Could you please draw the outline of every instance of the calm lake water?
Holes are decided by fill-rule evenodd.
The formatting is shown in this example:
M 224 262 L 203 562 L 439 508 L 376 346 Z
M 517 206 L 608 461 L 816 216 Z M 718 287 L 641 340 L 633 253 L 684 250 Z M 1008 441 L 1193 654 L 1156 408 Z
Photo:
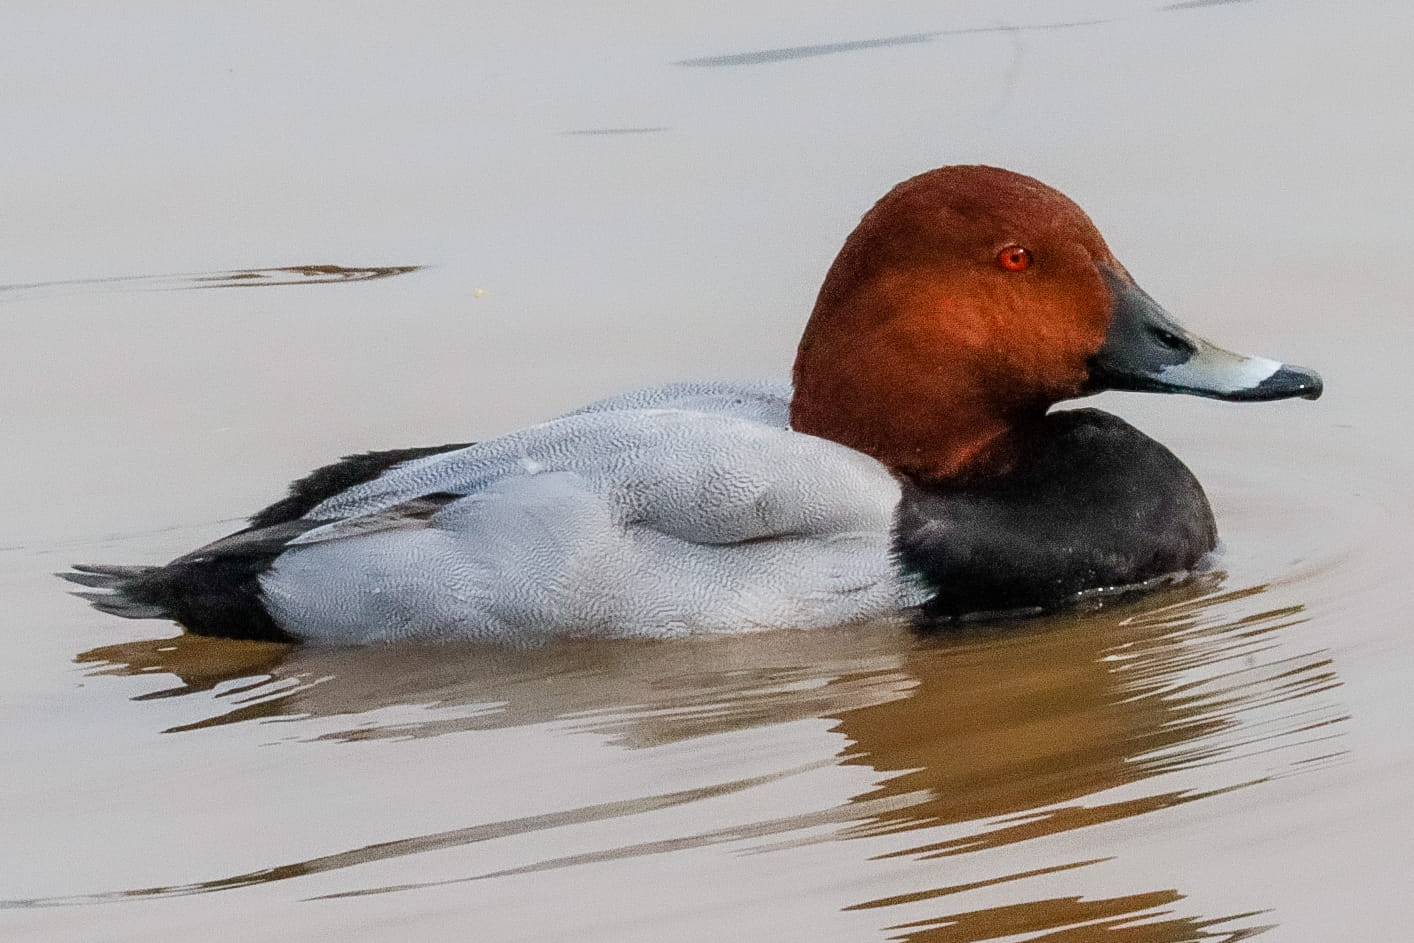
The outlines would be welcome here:
M 1403 939 L 1414 919 L 1411 562 L 1414 450 L 1409 414 L 1414 178 L 1410 171 L 1414 12 L 1375 2 L 1019 3 L 596 5 L 536 4 L 11 5 L 0 16 L 0 495 L 0 938 L 7 940 L 485 940 L 1118 941 Z M 1227 548 L 1218 573 L 1100 610 L 922 639 L 890 626 L 655 644 L 577 644 L 524 653 L 462 647 L 307 650 L 181 637 L 170 624 L 117 621 L 86 608 L 51 573 L 75 561 L 159 562 L 228 531 L 306 469 L 352 451 L 484 438 L 622 389 L 674 379 L 784 374 L 825 267 L 860 214 L 894 182 L 933 166 L 986 161 L 1036 175 L 1080 201 L 1142 284 L 1191 327 L 1232 348 L 1319 367 L 1329 390 L 1321 401 L 1242 406 L 1182 398 L 1109 395 L 1098 400 L 1171 446 L 1206 483 Z

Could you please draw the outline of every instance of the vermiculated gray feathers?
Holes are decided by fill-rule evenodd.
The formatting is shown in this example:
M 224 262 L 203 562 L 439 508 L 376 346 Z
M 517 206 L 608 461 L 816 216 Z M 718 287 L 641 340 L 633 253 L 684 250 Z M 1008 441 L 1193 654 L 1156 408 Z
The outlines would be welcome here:
M 406 637 L 481 637 L 528 643 L 563 635 L 663 637 L 688 633 L 834 624 L 891 613 L 907 602 L 889 561 L 890 526 L 900 487 L 883 465 L 849 448 L 787 429 L 788 384 L 682 384 L 614 397 L 555 420 L 472 446 L 407 463 L 315 506 L 305 520 L 314 527 L 296 538 L 260 581 L 268 606 L 280 624 L 301 637 L 347 642 Z M 430 494 L 447 503 L 410 529 L 395 510 Z

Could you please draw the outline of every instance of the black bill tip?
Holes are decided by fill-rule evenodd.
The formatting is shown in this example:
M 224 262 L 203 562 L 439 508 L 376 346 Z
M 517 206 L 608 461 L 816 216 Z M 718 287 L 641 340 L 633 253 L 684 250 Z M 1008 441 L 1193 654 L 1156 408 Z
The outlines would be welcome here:
M 1310 400 L 1318 399 L 1323 393 L 1323 380 L 1317 372 L 1308 368 L 1298 366 L 1284 365 L 1282 369 L 1259 385 L 1259 390 L 1269 385 L 1280 390 L 1280 396 L 1285 397 L 1294 396 Z
M 1254 387 L 1229 393 L 1224 398 L 1243 401 L 1269 401 L 1293 398 L 1318 399 L 1323 393 L 1323 380 L 1316 371 L 1300 366 L 1284 364 Z

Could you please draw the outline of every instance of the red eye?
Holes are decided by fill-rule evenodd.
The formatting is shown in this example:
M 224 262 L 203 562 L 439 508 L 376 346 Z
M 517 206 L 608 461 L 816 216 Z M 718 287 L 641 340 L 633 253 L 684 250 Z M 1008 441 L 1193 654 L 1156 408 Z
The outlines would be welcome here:
M 1029 250 L 1017 244 L 1010 244 L 1001 249 L 997 256 L 998 264 L 1004 269 L 1017 272 L 1026 270 L 1031 265 L 1032 257 Z

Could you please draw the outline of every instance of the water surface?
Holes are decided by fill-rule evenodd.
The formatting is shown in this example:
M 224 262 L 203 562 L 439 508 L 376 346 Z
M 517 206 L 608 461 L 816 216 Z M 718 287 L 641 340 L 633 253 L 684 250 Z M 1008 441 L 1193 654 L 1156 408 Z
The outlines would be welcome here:
M 0 933 L 7 939 L 165 941 L 241 933 L 259 939 L 1124 941 L 1400 939 L 1410 922 L 1411 740 L 1408 551 L 1414 445 L 1405 413 L 1414 186 L 1407 165 L 1411 15 L 1376 4 L 1076 3 L 722 6 L 383 10 L 312 3 L 193 14 L 157 3 L 117 12 L 27 8 L 0 13 L 0 120 L 11 144 L 0 153 L 0 426 L 9 459 L 1 468 Z M 158 562 L 226 532 L 303 471 L 348 452 L 487 437 L 624 388 L 674 379 L 784 374 L 823 271 L 856 218 L 897 179 L 953 162 L 990 162 L 1037 175 L 1081 201 L 1141 283 L 1193 328 L 1233 348 L 1318 366 L 1329 389 L 1322 401 L 1247 406 L 1129 395 L 1099 399 L 1183 456 L 1211 494 L 1226 548 L 1216 573 L 1101 609 L 922 638 L 892 626 L 656 644 L 569 644 L 531 652 L 412 646 L 343 651 L 199 639 L 89 611 L 50 574 L 74 561 Z

